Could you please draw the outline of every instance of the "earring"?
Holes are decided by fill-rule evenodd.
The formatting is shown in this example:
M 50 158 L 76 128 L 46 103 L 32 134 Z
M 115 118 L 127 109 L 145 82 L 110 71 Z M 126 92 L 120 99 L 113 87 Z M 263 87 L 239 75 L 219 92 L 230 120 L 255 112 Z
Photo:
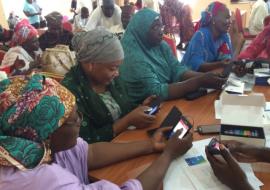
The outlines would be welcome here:
M 50 144 L 50 139 L 48 139 L 43 142 L 44 150 L 44 155 L 42 159 L 42 162 L 45 163 L 50 163 L 52 160 L 52 158 Z

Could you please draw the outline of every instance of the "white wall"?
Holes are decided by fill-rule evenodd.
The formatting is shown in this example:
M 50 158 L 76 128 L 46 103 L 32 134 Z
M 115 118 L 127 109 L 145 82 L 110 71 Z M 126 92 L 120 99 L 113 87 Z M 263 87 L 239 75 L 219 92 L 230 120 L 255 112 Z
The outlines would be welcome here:
M 38 4 L 43 8 L 42 14 L 45 15 L 53 11 L 57 11 L 67 16 L 72 17 L 73 14 L 70 12 L 70 8 L 71 0 L 37 0 Z M 16 14 L 17 15 L 23 18 L 25 18 L 25 16 L 23 12 L 23 8 L 24 6 L 25 0 L 2 0 L 2 3 L 4 10 L 6 18 L 8 18 L 9 13 L 13 10 Z M 85 4 L 85 6 L 90 7 L 88 8 L 92 7 L 91 3 L 93 1 L 89 0 L 78 0 L 78 2 L 81 2 Z M 91 6 L 87 6 L 86 4 L 91 5 Z

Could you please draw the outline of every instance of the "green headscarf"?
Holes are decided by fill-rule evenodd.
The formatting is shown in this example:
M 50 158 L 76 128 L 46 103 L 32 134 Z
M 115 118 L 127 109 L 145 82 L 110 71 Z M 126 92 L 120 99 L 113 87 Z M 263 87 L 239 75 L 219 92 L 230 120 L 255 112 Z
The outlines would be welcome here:
M 45 142 L 52 133 L 63 124 L 70 115 L 75 105 L 75 98 L 69 91 L 54 80 L 35 73 L 32 77 L 20 76 L 4 80 L 0 82 L 0 162 L 0 166 L 14 166 L 21 170 L 30 169 L 44 163 L 48 163 L 51 159 L 50 150 Z
M 125 83 L 130 99 L 130 101 L 136 104 L 142 103 L 144 99 L 151 95 L 157 95 L 164 99 L 168 98 L 168 84 L 179 81 L 180 77 L 187 69 L 177 61 L 173 55 L 171 50 L 166 42 L 162 40 L 160 45 L 152 47 L 147 40 L 148 34 L 152 24 L 155 20 L 159 18 L 159 14 L 151 9 L 145 8 L 138 12 L 133 16 L 121 41 L 124 51 L 125 56 L 124 59 L 124 63 L 120 67 L 120 77 Z

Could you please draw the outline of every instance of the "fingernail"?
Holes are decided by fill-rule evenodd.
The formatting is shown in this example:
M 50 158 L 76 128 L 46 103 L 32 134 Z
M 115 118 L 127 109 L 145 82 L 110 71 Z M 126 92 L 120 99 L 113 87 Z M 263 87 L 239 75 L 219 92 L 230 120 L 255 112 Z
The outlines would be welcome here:
M 219 145 L 221 146 L 219 146 L 221 150 L 224 150 L 225 148 L 226 147 L 222 144 Z

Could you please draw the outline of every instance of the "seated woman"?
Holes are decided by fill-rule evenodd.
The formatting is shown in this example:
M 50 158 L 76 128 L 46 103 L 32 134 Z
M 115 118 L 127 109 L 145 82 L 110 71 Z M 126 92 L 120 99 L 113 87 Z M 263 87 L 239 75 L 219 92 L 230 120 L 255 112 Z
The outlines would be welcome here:
M 207 74 L 189 71 L 184 64 L 179 63 L 173 54 L 170 48 L 165 41 L 162 41 L 163 32 L 162 30 L 163 26 L 159 14 L 149 9 L 145 8 L 134 15 L 129 24 L 122 40 L 122 43 L 125 55 L 124 62 L 120 67 L 120 77 L 127 89 L 127 90 L 131 103 L 137 104 L 141 103 L 144 99 L 150 95 L 155 95 L 159 96 L 163 99 L 172 99 L 179 98 L 190 92 L 196 91 L 200 87 L 205 87 L 220 88 L 225 81 L 225 80 L 218 77 L 214 74 L 208 72 Z
M 266 60 L 270 61 L 270 25 L 267 25 L 262 32 L 257 35 L 255 39 L 252 40 L 252 41 L 245 50 L 244 50 L 239 54 L 238 59 L 242 59 L 261 60 Z
M 138 107 L 132 111 L 131 107 L 127 99 L 126 93 L 118 79 L 114 80 L 119 74 L 118 69 L 124 57 L 122 46 L 116 36 L 109 32 L 104 28 L 99 28 L 86 32 L 78 33 L 72 40 L 77 56 L 78 65 L 72 68 L 70 72 L 66 74 L 62 84 L 68 88 L 76 97 L 78 108 L 83 114 L 84 116 L 80 132 L 80 136 L 89 143 L 100 141 L 110 141 L 116 135 L 125 130 L 131 125 L 138 127 L 144 127 L 154 122 L 156 117 L 149 115 L 144 112 L 150 107 L 146 107 L 151 98 L 148 99 L 143 105 Z
M 206 10 L 202 12 L 201 17 L 199 30 L 195 33 L 190 42 L 182 60 L 182 63 L 186 65 L 190 68 L 195 71 L 205 72 L 224 67 L 228 60 L 232 58 L 232 47 L 230 37 L 228 33 L 229 28 L 231 23 L 230 18 L 230 12 L 226 5 L 217 1 L 210 4 Z
M 39 40 L 40 46 L 43 51 L 47 48 L 52 48 L 59 44 L 66 45 L 68 45 L 72 51 L 71 42 L 73 35 L 72 33 L 64 29 L 63 28 L 62 21 L 63 17 L 60 13 L 56 12 L 53 12 L 46 16 L 45 16 L 47 23 L 48 30 L 43 34 L 39 37 Z
M 35 75 L 31 77 L 15 77 L 10 80 L 5 80 L 0 82 L 0 96 L 1 98 L 0 107 L 0 183 L 1 189 L 8 190 L 50 190 L 54 189 L 61 190 L 95 190 L 99 189 L 106 190 L 141 190 L 145 189 L 152 190 L 157 190 L 171 162 L 176 158 L 182 155 L 192 147 L 192 134 L 188 134 L 185 138 L 179 140 L 180 131 L 176 132 L 169 140 L 166 145 L 163 139 L 161 131 L 157 132 L 153 138 L 148 140 L 126 143 L 97 143 L 88 145 L 85 141 L 78 137 L 82 117 L 76 106 L 75 98 L 68 90 L 52 79 L 44 77 L 40 75 Z M 142 155 L 158 152 L 162 152 L 163 148 L 165 150 L 158 159 L 144 172 L 135 179 L 128 180 L 120 187 L 108 181 L 104 180 L 93 183 L 89 183 L 88 176 L 88 171 L 94 169 L 100 168 L 119 161 Z
M 16 75 L 25 73 L 29 71 L 34 67 L 38 65 L 40 61 L 37 51 L 41 49 L 39 49 L 39 44 L 37 36 L 38 34 L 36 29 L 30 24 L 28 20 L 24 19 L 17 24 L 14 30 L 13 36 L 10 44 L 12 48 L 11 47 L 5 55 L 0 66 L 1 71 L 6 69 L 4 68 L 9 68 L 10 72 L 9 74 L 12 75 Z

